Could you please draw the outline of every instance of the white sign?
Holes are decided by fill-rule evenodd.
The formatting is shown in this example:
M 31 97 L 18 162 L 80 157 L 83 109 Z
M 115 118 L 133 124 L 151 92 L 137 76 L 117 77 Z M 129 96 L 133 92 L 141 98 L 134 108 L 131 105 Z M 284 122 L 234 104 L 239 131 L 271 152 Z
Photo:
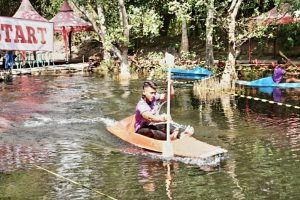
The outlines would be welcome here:
M 0 16 L 0 50 L 14 50 L 37 51 L 53 51 L 53 23 L 47 22 L 38 21 L 22 19 L 8 17 L 4 17 Z

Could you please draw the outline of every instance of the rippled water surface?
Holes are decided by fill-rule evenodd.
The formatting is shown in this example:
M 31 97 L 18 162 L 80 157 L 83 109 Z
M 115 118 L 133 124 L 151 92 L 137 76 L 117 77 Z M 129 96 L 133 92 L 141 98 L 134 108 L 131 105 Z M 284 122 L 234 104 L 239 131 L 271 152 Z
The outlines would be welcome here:
M 214 98 L 207 95 L 196 95 L 191 85 L 175 84 L 176 98 L 172 103 L 172 115 L 174 120 L 180 123 L 193 125 L 196 131 L 194 136 L 198 139 L 213 145 L 220 146 L 228 150 L 228 157 L 217 166 L 205 165 L 190 160 L 178 159 L 167 161 L 129 145 L 112 136 L 105 128 L 105 126 L 132 114 L 136 104 L 140 97 L 142 80 L 118 81 L 93 75 L 75 75 L 71 76 L 25 76 L 15 77 L 12 83 L 0 83 L 0 199 L 107 199 L 111 197 L 119 199 L 300 199 L 300 110 L 223 94 Z M 299 106 L 300 90 L 281 91 L 281 102 Z M 247 92 L 253 96 L 273 100 L 274 96 L 272 92 L 247 89 Z M 38 168 L 38 166 L 72 180 L 73 183 Z M 104 196 L 94 191 L 78 186 L 74 182 L 108 195 Z M 166 83 L 158 81 L 160 86 Z

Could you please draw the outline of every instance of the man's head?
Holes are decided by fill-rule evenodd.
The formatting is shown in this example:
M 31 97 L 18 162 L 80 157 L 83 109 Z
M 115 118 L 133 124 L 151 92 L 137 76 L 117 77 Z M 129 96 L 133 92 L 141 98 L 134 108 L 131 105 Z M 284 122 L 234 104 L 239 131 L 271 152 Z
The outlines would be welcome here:
M 145 83 L 144 81 L 143 88 L 143 96 L 147 102 L 151 102 L 155 96 L 157 91 L 157 84 L 152 81 L 146 81 Z
M 282 65 L 286 64 L 286 61 L 282 58 L 281 58 L 277 60 L 277 64 L 282 66 Z

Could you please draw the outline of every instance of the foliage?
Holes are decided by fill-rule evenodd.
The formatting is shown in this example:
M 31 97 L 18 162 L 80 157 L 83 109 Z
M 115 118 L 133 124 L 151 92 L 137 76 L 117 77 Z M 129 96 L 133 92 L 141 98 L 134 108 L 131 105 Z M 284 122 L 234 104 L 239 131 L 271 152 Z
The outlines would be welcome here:
M 13 16 L 14 14 L 17 10 L 20 4 L 19 2 L 15 1 L 0 0 L 0 15 L 3 16 Z
M 159 15 L 156 13 L 154 9 L 150 9 L 144 6 L 140 7 L 130 6 L 129 9 L 129 19 L 131 26 L 131 33 L 136 37 L 142 37 L 147 36 L 151 37 L 160 35 L 159 34 L 159 30 L 162 25 L 162 22 Z
M 188 23 L 189 36 L 198 37 L 202 42 L 205 37 L 205 24 L 207 0 L 126 0 L 125 5 L 128 13 L 130 29 L 130 43 L 131 48 L 135 48 L 134 42 L 138 42 L 142 40 L 149 40 L 153 37 L 160 37 L 162 28 L 168 28 L 168 35 L 177 36 L 181 34 L 180 22 L 185 19 Z M 277 26 L 254 26 L 249 30 L 250 21 L 254 17 L 266 12 L 275 6 L 287 2 L 293 5 L 295 9 L 300 9 L 300 0 L 269 0 L 265 1 L 257 0 L 251 1 L 243 1 L 237 17 L 236 31 L 237 45 L 241 47 L 248 38 L 255 38 L 259 42 L 265 42 L 266 38 L 273 38 L 277 36 L 284 38 L 283 44 L 287 49 L 299 44 L 299 24 L 290 24 L 279 27 L 279 35 L 275 35 Z M 122 44 L 126 39 L 123 35 L 123 30 L 120 21 L 120 17 L 118 1 L 104 0 L 70 0 L 80 6 L 87 8 L 89 5 L 97 14 L 97 7 L 101 5 L 106 19 L 107 35 L 107 40 L 104 45 L 112 44 L 118 47 L 122 46 Z M 227 40 L 228 10 L 232 0 L 215 0 L 215 29 L 213 34 L 214 42 L 214 49 L 224 51 L 227 49 Z M 64 0 L 30 0 L 34 8 L 45 18 L 50 19 L 57 13 Z M 0 0 L 1 5 L 0 7 L 1 15 L 8 16 L 12 16 L 20 4 L 20 1 L 8 1 Z M 74 38 L 75 44 L 80 44 L 80 38 L 96 37 L 95 33 L 83 33 Z M 170 47 L 178 49 L 180 45 L 180 39 L 178 36 L 178 40 L 169 44 Z M 193 56 L 184 54 L 183 57 L 192 58 Z M 168 26 L 165 22 L 169 22 Z
M 179 21 L 189 21 L 191 18 L 191 6 L 192 6 L 189 1 L 179 1 L 175 0 L 168 3 L 170 13 L 174 13 Z
M 164 57 L 164 56 L 162 52 L 150 52 L 146 55 L 146 59 L 156 61 L 160 62 L 158 61 L 161 61 Z
M 63 0 L 53 0 L 49 1 L 45 0 L 36 0 L 36 5 L 38 6 L 38 10 L 40 10 L 41 15 L 42 15 L 46 18 L 50 20 L 51 19 L 56 15 L 60 8 L 63 2 Z
M 191 60 L 196 58 L 196 53 L 191 51 L 187 52 L 182 52 L 181 54 L 181 58 L 184 59 L 191 59 Z
M 281 26 L 279 30 L 279 34 L 278 36 L 282 35 L 282 38 L 286 38 L 285 39 L 283 43 L 284 47 L 287 49 L 291 47 L 293 47 L 300 44 L 299 38 L 300 32 L 300 24 L 298 23 L 293 24 L 288 26 Z

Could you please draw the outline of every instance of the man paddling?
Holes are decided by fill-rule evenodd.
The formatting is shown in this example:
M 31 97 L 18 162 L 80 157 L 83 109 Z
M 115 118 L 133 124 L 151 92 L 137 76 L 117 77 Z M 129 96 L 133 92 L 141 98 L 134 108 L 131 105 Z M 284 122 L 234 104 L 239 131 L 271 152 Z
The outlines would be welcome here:
M 300 73 L 294 73 L 286 72 L 285 68 L 290 65 L 290 62 L 285 62 L 287 61 L 283 59 L 279 59 L 277 62 L 277 65 L 274 70 L 273 75 L 272 77 L 274 82 L 278 84 L 279 83 L 285 83 L 283 82 L 290 83 L 288 82 L 300 83 L 300 79 L 294 78 L 289 78 L 285 79 L 284 76 L 285 75 L 297 75 Z
M 167 100 L 167 94 L 161 94 L 157 93 L 157 85 L 152 81 L 146 81 L 143 85 L 143 93 L 142 97 L 138 103 L 136 107 L 135 118 L 136 122 L 135 125 L 135 129 L 136 133 L 144 135 L 155 139 L 162 140 L 166 140 L 166 123 L 169 116 L 165 114 L 158 115 L 158 103 L 163 102 Z M 176 128 L 171 124 L 170 132 L 172 133 L 171 136 L 172 139 L 179 138 L 186 136 L 191 136 L 194 132 L 194 128 L 188 125 L 184 131 L 182 128 Z M 170 94 L 172 99 L 174 96 L 174 91 L 173 84 L 171 81 L 171 89 Z

